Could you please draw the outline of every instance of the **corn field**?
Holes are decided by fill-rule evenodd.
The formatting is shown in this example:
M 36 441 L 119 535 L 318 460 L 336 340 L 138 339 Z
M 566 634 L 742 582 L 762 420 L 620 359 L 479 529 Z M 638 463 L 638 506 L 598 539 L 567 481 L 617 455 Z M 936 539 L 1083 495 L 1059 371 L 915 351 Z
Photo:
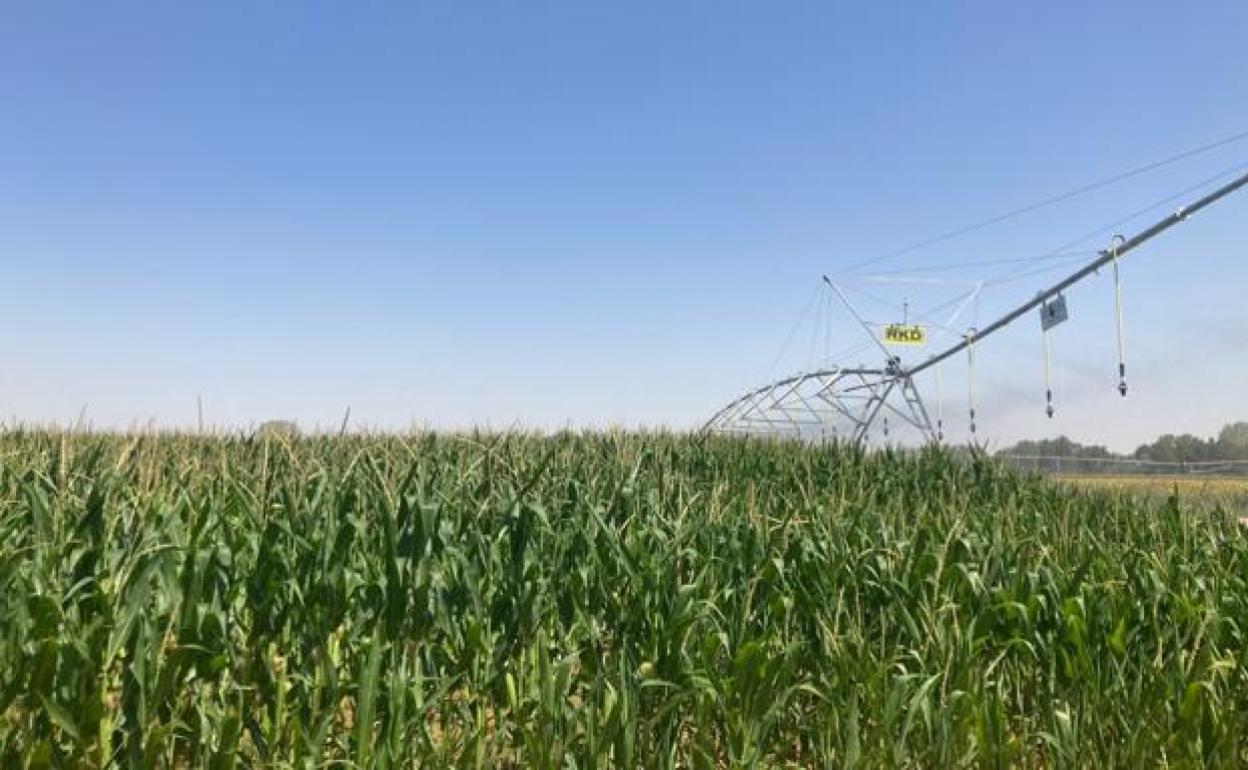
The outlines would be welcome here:
M 1071 490 L 1008 471 L 981 458 L 930 451 L 908 454 L 656 434 L 285 437 L 112 436 L 9 431 L 0 445 L 0 767 L 291 768 L 528 767 L 547 768 L 1243 766 L 1248 762 L 1248 539 L 1233 513 L 1102 490 Z

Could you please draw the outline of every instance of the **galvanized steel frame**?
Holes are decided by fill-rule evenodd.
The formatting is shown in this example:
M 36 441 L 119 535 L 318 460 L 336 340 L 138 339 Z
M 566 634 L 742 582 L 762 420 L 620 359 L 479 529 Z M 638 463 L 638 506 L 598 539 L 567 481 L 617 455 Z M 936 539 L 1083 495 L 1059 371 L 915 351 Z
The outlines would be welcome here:
M 857 443 L 865 441 L 876 419 L 884 412 L 898 416 L 930 442 L 939 442 L 943 436 L 933 427 L 913 377 L 973 346 L 1112 262 L 1114 266 L 1129 252 L 1220 199 L 1248 185 L 1247 172 L 1127 239 L 1116 236 L 1112 246 L 1098 253 L 1097 257 L 1059 282 L 1042 291 L 980 330 L 968 332 L 962 340 L 910 367 L 904 367 L 872 336 L 884 352 L 888 363 L 880 369 L 834 367 L 794 375 L 756 389 L 729 403 L 702 426 L 705 432 L 814 440 L 847 439 Z M 825 276 L 826 280 L 861 324 L 862 320 L 838 286 Z M 1126 396 L 1124 364 L 1119 361 L 1120 392 Z M 904 410 L 888 400 L 895 390 L 901 392 Z

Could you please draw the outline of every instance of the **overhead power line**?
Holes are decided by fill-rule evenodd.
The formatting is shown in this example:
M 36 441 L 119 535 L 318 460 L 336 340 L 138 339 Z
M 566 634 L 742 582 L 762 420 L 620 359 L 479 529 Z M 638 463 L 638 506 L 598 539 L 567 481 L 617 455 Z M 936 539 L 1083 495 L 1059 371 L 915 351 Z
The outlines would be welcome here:
M 1107 265 L 1113 263 L 1142 244 L 1230 194 L 1248 185 L 1247 172 L 1189 205 L 1181 208 L 1142 231 L 1101 252 L 1099 257 L 1056 284 L 1042 291 L 984 328 L 917 365 L 905 370 L 905 376 L 911 377 L 968 348 L 976 342 L 1007 326 L 1015 320 Z
M 1162 159 L 1136 167 L 1102 180 L 1092 182 L 1024 206 L 1001 213 L 979 221 L 947 231 L 898 249 L 852 264 L 837 273 L 842 275 L 876 264 L 985 228 L 1019 217 L 1148 172 L 1201 154 L 1215 150 L 1248 138 L 1248 131 L 1243 131 L 1217 141 L 1196 147 Z
M 1031 264 L 1040 261 L 1064 259 L 1070 257 L 1082 257 L 1094 255 L 1097 251 L 1090 249 L 1077 252 L 1048 253 L 1036 256 L 1024 257 L 1013 257 L 979 260 L 933 266 L 886 270 L 863 274 L 864 279 L 897 276 L 906 276 L 950 272 L 971 268 L 1023 263 Z
M 1071 251 L 1075 247 L 1097 236 L 1106 234 L 1123 225 L 1195 192 L 1248 169 L 1248 164 L 1238 164 L 1141 207 L 1118 219 L 1074 238 L 1039 256 L 985 260 L 983 264 L 1015 263 L 1013 268 L 984 281 L 984 288 L 1001 286 L 1070 267 L 1100 253 L 1099 249 Z M 829 360 L 836 360 L 859 353 L 873 346 L 872 341 L 849 346 L 836 352 Z M 959 296 L 918 314 L 916 321 L 924 321 L 959 301 Z M 864 277 L 886 276 L 919 271 L 887 271 L 873 274 Z M 878 303 L 884 301 L 857 288 L 850 289 Z
M 1153 202 L 1126 215 L 1106 225 L 1097 228 L 1059 246 L 1038 259 L 1045 259 L 1067 253 L 1075 254 L 1071 249 L 1095 237 L 1105 235 L 1126 224 L 1155 210 L 1228 178 L 1248 170 L 1248 164 L 1240 163 Z M 987 285 L 991 286 L 1014 280 L 1024 271 L 1028 270 L 1029 265 L 1024 264 L 987 281 Z M 1033 270 L 1026 274 L 1035 274 L 1046 272 L 1043 270 Z

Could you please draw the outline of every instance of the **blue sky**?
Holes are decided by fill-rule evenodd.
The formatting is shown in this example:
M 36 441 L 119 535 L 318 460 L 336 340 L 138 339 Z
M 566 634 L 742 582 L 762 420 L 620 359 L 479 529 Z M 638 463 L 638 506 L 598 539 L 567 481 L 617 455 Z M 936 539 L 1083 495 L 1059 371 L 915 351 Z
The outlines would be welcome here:
M 10 420 L 71 422 L 84 412 L 96 426 L 193 425 L 201 396 L 209 422 L 237 426 L 276 416 L 334 426 L 348 405 L 358 426 L 694 425 L 739 392 L 809 361 L 773 360 L 822 274 L 952 228 L 1248 129 L 1248 5 L 1135 3 L 654 3 L 66 4 L 12 3 L 0 28 L 0 243 L 7 299 L 0 308 L 7 352 L 0 401 Z M 982 353 L 984 431 L 998 440 L 1063 433 L 1125 447 L 1161 431 L 1212 431 L 1229 418 L 1248 418 L 1241 394 L 1248 360 L 1248 194 L 1240 194 L 1123 263 L 1134 396 L 1120 404 L 1113 390 L 1109 286 L 1103 280 L 1072 293 L 1072 323 L 1055 339 L 1061 410 L 1054 423 L 1042 418 L 1036 331 L 1028 323 Z M 1032 215 L 879 265 L 880 269 L 929 267 L 1043 252 L 1248 159 L 1248 142 L 1239 142 Z M 1031 294 L 1053 275 L 984 293 L 982 316 Z M 858 341 L 842 317 L 827 328 L 838 344 Z M 996 271 L 982 268 L 957 275 L 983 279 Z

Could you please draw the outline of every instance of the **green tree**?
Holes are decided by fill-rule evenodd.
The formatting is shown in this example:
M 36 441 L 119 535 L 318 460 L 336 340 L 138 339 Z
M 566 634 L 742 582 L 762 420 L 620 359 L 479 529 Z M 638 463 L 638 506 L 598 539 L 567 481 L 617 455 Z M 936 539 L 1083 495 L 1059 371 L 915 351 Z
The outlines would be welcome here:
M 1235 460 L 1248 460 L 1248 422 L 1241 421 L 1228 424 L 1221 431 L 1217 440 L 1220 459 Z
M 1220 459 L 1217 442 L 1211 439 L 1207 440 L 1190 434 L 1165 434 L 1151 444 L 1141 446 L 1134 454 L 1135 458 L 1163 462 L 1195 462 Z
M 1030 440 L 1021 441 L 1013 446 L 1000 450 L 998 454 L 1007 455 L 1103 459 L 1110 458 L 1114 456 L 1107 448 L 1101 445 L 1084 445 L 1074 441 L 1065 436 L 1060 436 L 1054 439 Z

